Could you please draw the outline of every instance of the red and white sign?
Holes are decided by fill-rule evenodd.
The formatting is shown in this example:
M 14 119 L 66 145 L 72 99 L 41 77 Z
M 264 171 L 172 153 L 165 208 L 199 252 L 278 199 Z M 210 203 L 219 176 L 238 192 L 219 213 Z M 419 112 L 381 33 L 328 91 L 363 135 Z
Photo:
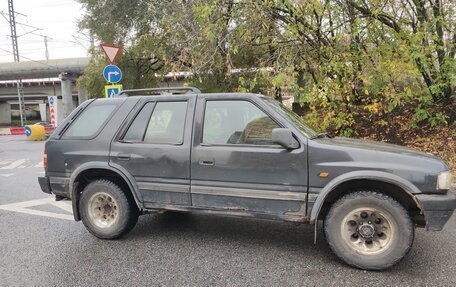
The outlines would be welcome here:
M 50 120 L 51 124 L 55 127 L 57 126 L 57 97 L 55 96 L 50 96 L 49 99 L 49 104 Z
M 121 48 L 120 47 L 106 44 L 100 44 L 100 46 L 111 64 L 115 63 L 114 62 L 117 58 L 119 54 Z

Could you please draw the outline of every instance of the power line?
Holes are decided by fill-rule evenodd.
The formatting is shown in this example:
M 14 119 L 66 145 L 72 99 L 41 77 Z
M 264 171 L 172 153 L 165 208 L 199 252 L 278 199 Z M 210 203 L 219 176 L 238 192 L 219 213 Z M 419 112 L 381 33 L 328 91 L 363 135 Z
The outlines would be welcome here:
M 21 56 L 19 57 L 30 61 L 31 61 L 42 64 L 43 65 L 44 65 L 51 67 L 55 67 L 46 63 L 42 62 L 41 61 L 32 59 L 25 56 Z M 2 48 L 0 48 L 0 50 L 6 52 L 10 54 L 12 54 L 14 53 L 10 51 Z

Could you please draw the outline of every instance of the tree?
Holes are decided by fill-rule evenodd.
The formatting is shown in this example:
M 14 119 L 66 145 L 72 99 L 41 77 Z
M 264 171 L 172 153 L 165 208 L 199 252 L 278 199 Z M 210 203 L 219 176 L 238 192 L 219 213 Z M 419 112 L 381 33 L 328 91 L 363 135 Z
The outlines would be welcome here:
M 311 112 L 306 117 L 323 128 L 330 128 L 336 133 L 347 135 L 355 133 L 361 120 L 368 115 L 383 126 L 401 109 L 413 109 L 412 126 L 426 121 L 436 125 L 454 121 L 455 65 L 455 33 L 454 4 L 445 0 L 266 0 L 254 1 L 232 0 L 137 0 L 131 1 L 113 0 L 108 3 L 95 0 L 80 0 L 88 12 L 80 22 L 81 28 L 89 29 L 100 41 L 121 45 L 124 51 L 118 63 L 126 72 L 125 87 L 150 86 L 160 81 L 160 77 L 170 72 L 188 72 L 187 81 L 207 91 L 245 91 L 266 93 L 279 99 L 286 94 L 293 94 L 296 100 L 308 106 L 311 111 L 326 111 L 322 113 Z M 89 73 L 99 70 L 103 63 L 95 50 L 91 68 L 80 82 L 93 89 L 102 82 L 97 79 L 102 75 Z

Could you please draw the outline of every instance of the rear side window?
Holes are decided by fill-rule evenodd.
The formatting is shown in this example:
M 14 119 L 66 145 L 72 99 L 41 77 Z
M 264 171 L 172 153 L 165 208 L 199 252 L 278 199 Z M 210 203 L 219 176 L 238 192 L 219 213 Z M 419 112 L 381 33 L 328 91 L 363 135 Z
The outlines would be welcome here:
M 150 103 L 146 104 L 134 120 L 127 131 L 123 139 L 125 141 L 129 141 L 150 143 L 181 144 L 183 143 L 183 138 L 187 106 L 187 102 L 157 102 L 154 108 L 154 103 Z
M 146 128 L 148 124 L 152 111 L 154 107 L 154 103 L 147 103 L 141 110 L 131 125 L 123 138 L 124 141 L 140 142 L 143 141 Z
M 112 113 L 116 107 L 116 105 L 97 105 L 95 106 L 89 106 L 75 121 L 68 129 L 64 134 L 64 138 L 79 137 L 93 137 L 100 128 L 106 121 Z

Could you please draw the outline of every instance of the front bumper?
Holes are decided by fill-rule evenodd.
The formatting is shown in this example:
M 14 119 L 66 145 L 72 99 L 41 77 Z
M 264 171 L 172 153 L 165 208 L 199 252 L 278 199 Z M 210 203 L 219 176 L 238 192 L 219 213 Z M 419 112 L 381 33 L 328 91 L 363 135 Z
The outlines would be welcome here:
M 51 194 L 51 189 L 49 177 L 39 177 L 38 180 L 42 191 L 45 193 Z
M 454 192 L 450 191 L 445 194 L 420 194 L 416 195 L 416 199 L 417 199 L 423 209 L 426 225 L 427 230 L 437 231 L 442 230 L 444 226 L 447 222 L 453 213 L 456 207 L 456 196 Z

